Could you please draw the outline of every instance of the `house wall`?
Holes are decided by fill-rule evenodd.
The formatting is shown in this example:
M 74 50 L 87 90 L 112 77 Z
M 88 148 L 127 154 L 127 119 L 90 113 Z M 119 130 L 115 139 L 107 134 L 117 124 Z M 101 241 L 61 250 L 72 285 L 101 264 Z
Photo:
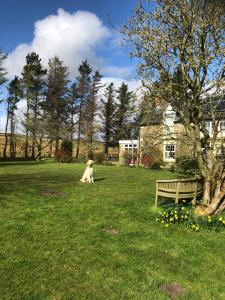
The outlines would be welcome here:
M 149 151 L 150 147 L 155 147 L 159 149 L 162 153 L 163 159 L 165 163 L 169 165 L 175 163 L 175 158 L 180 156 L 187 155 L 192 155 L 194 147 L 193 143 L 190 138 L 187 137 L 186 133 L 185 128 L 182 124 L 178 123 L 174 123 L 173 131 L 168 133 L 168 129 L 162 124 L 157 125 L 141 126 L 140 129 L 140 157 L 144 153 Z M 175 147 L 175 154 L 174 158 L 172 157 L 167 157 L 173 155 L 171 149 Z
M 137 157 L 139 145 L 139 141 L 137 140 L 120 140 L 119 143 L 119 164 L 121 165 L 132 164 L 130 163 L 136 164 L 137 162 Z M 128 156 L 130 157 L 129 162 L 127 161 Z

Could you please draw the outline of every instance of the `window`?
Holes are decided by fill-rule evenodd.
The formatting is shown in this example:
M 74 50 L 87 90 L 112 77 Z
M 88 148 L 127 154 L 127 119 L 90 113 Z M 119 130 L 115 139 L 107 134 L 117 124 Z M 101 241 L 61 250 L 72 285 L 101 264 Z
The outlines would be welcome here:
M 212 123 L 210 121 L 206 121 L 205 124 L 205 128 L 208 132 L 210 136 L 211 135 L 212 127 Z
M 222 136 L 225 136 L 225 121 L 220 121 L 220 131 Z
M 164 157 L 166 160 L 175 159 L 175 153 L 176 145 L 174 144 L 167 144 L 169 145 L 165 145 L 164 152 Z
M 175 133 L 174 132 L 174 127 L 175 115 L 173 114 L 169 114 L 171 115 L 166 115 L 165 118 L 164 122 L 166 133 L 167 134 Z
M 125 144 L 125 150 L 128 151 L 136 150 L 137 148 L 137 144 Z

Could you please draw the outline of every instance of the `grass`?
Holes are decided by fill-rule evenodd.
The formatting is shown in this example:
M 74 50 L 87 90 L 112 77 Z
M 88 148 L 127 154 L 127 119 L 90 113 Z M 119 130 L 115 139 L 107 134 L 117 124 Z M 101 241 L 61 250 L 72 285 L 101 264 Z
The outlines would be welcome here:
M 69 164 L 20 162 L 8 163 L 0 163 L 0 267 L 0 299 L 53 299 L 154 299 L 159 300 L 171 298 L 159 291 L 160 284 L 175 282 L 183 286 L 189 292 L 181 299 L 214 299 L 221 300 L 225 299 L 224 281 L 225 259 L 225 234 L 203 231 L 196 233 L 181 227 L 170 227 L 166 229 L 155 221 L 157 210 L 153 208 L 155 180 L 173 177 L 177 175 L 163 171 L 116 167 L 95 166 L 96 182 L 92 185 L 79 183 L 84 168 L 84 164 Z

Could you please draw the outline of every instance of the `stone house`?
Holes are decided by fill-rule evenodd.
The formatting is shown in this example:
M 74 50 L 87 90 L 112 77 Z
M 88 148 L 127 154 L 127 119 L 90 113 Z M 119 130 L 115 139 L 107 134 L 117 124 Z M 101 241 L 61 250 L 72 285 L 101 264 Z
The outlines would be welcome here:
M 119 141 L 119 151 L 120 163 L 124 164 L 124 157 L 126 153 L 136 153 L 138 158 L 135 159 L 135 163 L 141 162 L 144 155 L 150 154 L 154 150 L 167 166 L 174 164 L 176 160 L 176 158 L 185 155 L 193 156 L 195 147 L 194 143 L 194 139 L 187 135 L 185 127 L 182 124 L 177 117 L 175 112 L 170 104 L 165 107 L 158 105 L 156 105 L 155 109 L 147 121 L 142 122 L 139 133 L 139 139 L 135 140 L 123 140 Z M 217 137 L 218 141 L 217 146 L 221 145 L 221 141 L 225 142 L 225 99 L 219 103 L 216 112 L 220 115 L 218 124 L 219 128 L 219 133 Z M 213 137 L 212 121 L 208 115 L 207 117 L 207 109 L 204 117 L 205 121 L 205 127 L 208 131 L 210 136 Z M 134 160 L 133 158 L 131 164 L 134 164 Z
M 185 155 L 193 156 L 194 152 L 195 145 L 194 144 L 194 139 L 192 139 L 187 135 L 185 127 L 182 124 L 177 117 L 170 104 L 163 108 L 159 107 L 161 106 L 156 106 L 153 118 L 147 123 L 142 123 L 140 127 L 139 141 L 140 149 L 139 148 L 140 157 L 147 151 L 151 151 L 150 149 L 153 147 L 157 148 L 162 154 L 162 158 L 165 164 L 168 165 L 174 164 L 177 157 Z M 216 110 L 220 117 L 218 124 L 219 128 L 219 133 L 217 137 L 218 141 L 217 145 L 221 145 L 221 141 L 225 139 L 225 100 L 218 105 Z M 206 112 L 204 117 L 205 121 L 205 127 L 208 131 L 210 136 L 214 135 L 213 134 L 212 125 L 212 121 Z

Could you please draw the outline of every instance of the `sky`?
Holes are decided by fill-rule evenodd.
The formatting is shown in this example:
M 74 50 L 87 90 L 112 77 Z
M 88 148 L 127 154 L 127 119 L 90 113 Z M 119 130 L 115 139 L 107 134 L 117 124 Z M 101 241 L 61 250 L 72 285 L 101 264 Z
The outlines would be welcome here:
M 25 60 L 26 54 L 33 51 L 39 54 L 42 59 L 43 64 L 47 66 L 48 59 L 56 55 L 69 67 L 71 81 L 77 76 L 77 69 L 82 60 L 88 59 L 89 63 L 96 69 L 102 73 L 104 82 L 108 82 L 112 81 L 117 85 L 121 84 L 123 80 L 130 85 L 130 89 L 134 89 L 139 85 L 135 79 L 135 62 L 128 57 L 128 49 L 121 46 L 121 36 L 110 24 L 108 15 L 114 26 L 119 27 L 126 22 L 131 15 L 134 8 L 137 3 L 137 0 L 70 0 L 2 0 L 0 14 L 0 49 L 9 55 L 5 66 L 8 72 L 8 80 L 12 79 L 16 75 L 20 76 Z M 4 129 L 5 108 L 4 103 L 0 107 L 0 131 Z

